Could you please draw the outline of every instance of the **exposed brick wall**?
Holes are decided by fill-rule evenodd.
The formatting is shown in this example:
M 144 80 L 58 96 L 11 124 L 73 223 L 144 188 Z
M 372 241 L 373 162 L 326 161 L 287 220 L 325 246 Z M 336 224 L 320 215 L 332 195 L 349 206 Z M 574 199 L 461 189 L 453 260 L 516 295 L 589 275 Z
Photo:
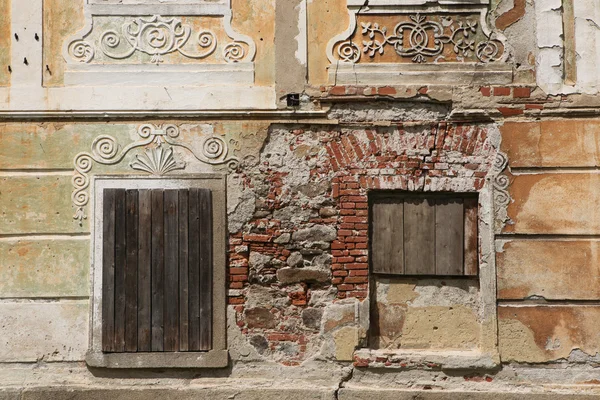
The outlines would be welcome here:
M 327 304 L 312 299 L 314 294 L 330 296 L 329 304 L 335 299 L 356 298 L 362 300 L 368 296 L 368 236 L 369 218 L 368 193 L 373 190 L 449 191 L 472 192 L 482 188 L 496 152 L 485 126 L 457 123 L 407 123 L 383 127 L 337 129 L 333 130 L 306 128 L 273 130 L 258 165 L 243 171 L 246 189 L 256 192 L 256 211 L 241 231 L 229 236 L 229 303 L 235 306 L 238 325 L 243 334 L 260 339 L 263 353 L 291 364 L 300 362 L 309 356 L 306 343 L 319 343 L 320 326 L 306 321 L 305 310 L 322 310 Z M 280 300 L 258 304 L 252 298 L 260 287 L 270 291 L 270 296 Z

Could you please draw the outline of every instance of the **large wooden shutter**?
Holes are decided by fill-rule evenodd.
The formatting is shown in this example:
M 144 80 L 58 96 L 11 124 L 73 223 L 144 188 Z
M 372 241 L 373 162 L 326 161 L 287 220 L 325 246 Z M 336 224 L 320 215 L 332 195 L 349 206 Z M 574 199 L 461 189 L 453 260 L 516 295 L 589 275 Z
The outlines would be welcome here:
M 148 189 L 133 190 L 119 189 L 105 189 L 103 196 L 103 234 L 102 347 L 104 352 L 195 351 L 209 351 L 212 347 L 212 265 L 213 261 L 212 198 L 210 189 L 193 189 L 176 190 Z
M 474 276 L 478 271 L 478 235 L 477 229 L 478 210 L 477 197 L 470 195 L 405 195 L 392 194 L 375 196 L 371 208 L 371 254 L 372 272 L 380 274 L 407 275 Z

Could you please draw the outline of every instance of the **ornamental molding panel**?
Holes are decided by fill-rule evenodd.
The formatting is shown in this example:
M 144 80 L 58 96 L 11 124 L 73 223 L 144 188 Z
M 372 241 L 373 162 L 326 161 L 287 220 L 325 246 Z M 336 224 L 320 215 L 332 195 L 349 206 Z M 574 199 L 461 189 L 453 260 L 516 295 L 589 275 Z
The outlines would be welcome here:
M 148 81 L 155 85 L 164 85 L 177 80 L 177 75 L 183 72 L 188 75 L 185 85 L 250 84 L 254 82 L 254 60 L 256 53 L 256 45 L 252 38 L 234 31 L 231 25 L 232 13 L 230 0 L 88 0 L 85 6 L 86 26 L 78 33 L 66 41 L 63 46 L 63 55 L 67 63 L 65 74 L 65 85 L 148 85 Z
M 490 0 L 348 0 L 349 25 L 347 30 L 331 39 L 327 47 L 327 55 L 331 64 L 329 68 L 330 81 L 339 84 L 455 84 L 460 81 L 498 83 L 510 83 L 512 79 L 512 68 L 505 62 L 508 57 L 504 36 L 491 30 L 486 22 Z
M 93 167 L 94 163 L 111 166 L 121 163 L 129 152 L 138 148 L 144 148 L 143 152 L 137 154 L 129 164 L 130 168 L 157 176 L 163 176 L 173 171 L 186 169 L 188 163 L 177 160 L 174 153 L 174 148 L 180 148 L 192 155 L 195 160 L 201 163 L 216 167 L 223 166 L 230 172 L 237 170 L 241 161 L 236 157 L 225 139 L 215 135 L 204 135 L 199 137 L 200 152 L 195 147 L 178 139 L 181 130 L 177 125 L 169 124 L 159 126 L 152 124 L 143 124 L 136 130 L 140 139 L 124 146 L 120 145 L 115 138 L 109 135 L 101 135 L 95 138 L 91 146 L 91 151 L 78 153 L 74 159 L 74 167 L 72 201 L 73 205 L 76 210 L 73 218 L 82 223 L 87 217 L 85 210 L 89 202 L 90 173 Z M 231 147 L 236 148 L 237 143 L 233 142 Z
M 511 182 L 509 177 L 508 162 L 508 157 L 505 153 L 498 151 L 494 161 L 491 175 L 493 190 L 495 225 L 495 231 L 499 233 L 501 232 L 502 228 L 509 220 L 507 209 L 512 200 L 508 189 Z

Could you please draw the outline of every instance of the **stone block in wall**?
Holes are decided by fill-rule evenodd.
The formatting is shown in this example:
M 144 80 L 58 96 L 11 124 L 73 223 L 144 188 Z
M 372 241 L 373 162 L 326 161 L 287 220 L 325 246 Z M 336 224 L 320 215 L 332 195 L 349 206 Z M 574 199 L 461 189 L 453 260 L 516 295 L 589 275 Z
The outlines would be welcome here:
M 573 362 L 581 362 L 598 361 L 600 350 L 600 337 L 598 333 L 597 322 L 600 317 L 600 306 L 575 305 L 539 306 L 506 306 L 498 307 L 499 329 L 499 349 L 502 362 L 533 363 L 544 363 L 553 361 L 566 360 Z
M 38 302 L 32 303 L 22 302 L 0 303 L 0 362 L 35 362 L 40 360 L 49 361 L 83 361 L 88 343 L 88 301 L 78 301 L 76 302 Z
M 600 120 L 547 120 L 540 122 L 505 122 L 500 128 L 502 135 L 501 150 L 507 154 L 511 167 L 584 167 L 597 166 L 600 160 Z
M 11 238 L 0 242 L 0 297 L 52 297 L 89 296 L 89 240 L 63 239 L 38 239 L 32 240 Z
M 82 226 L 73 218 L 74 211 L 71 201 L 71 193 L 73 189 L 70 175 L 44 175 L 38 176 L 28 175 L 26 176 L 7 176 L 0 178 L 0 210 L 2 222 L 0 226 L 0 234 L 39 233 L 75 233 L 88 231 L 89 220 L 84 220 Z
M 512 222 L 508 223 L 504 228 L 503 232 L 508 233 L 531 234 L 600 234 L 600 179 L 600 175 L 584 173 L 541 173 L 515 176 L 509 188 L 509 193 L 512 200 L 507 209 L 508 216 Z
M 533 296 L 538 296 L 550 300 L 600 300 L 600 242 L 589 240 L 509 240 L 496 242 L 496 261 L 498 277 L 498 299 L 523 299 Z

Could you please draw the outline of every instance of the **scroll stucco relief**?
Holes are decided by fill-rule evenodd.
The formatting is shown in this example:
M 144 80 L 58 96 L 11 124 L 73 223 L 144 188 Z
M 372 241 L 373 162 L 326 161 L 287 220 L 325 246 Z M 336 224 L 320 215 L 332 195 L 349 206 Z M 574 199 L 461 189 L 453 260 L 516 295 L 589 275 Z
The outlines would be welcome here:
M 238 33 L 231 26 L 232 12 L 229 0 L 215 2 L 203 0 L 191 3 L 187 1 L 165 3 L 156 1 L 104 2 L 93 1 L 87 4 L 85 10 L 87 25 L 84 29 L 64 43 L 63 55 L 67 63 L 65 81 L 66 85 L 88 85 L 107 84 L 146 85 L 151 82 L 157 85 L 168 82 L 183 69 L 190 72 L 189 85 L 224 84 L 251 84 L 254 80 L 254 58 L 256 54 L 256 46 L 252 38 Z M 162 66 L 160 71 L 147 68 L 153 64 Z
M 201 152 L 196 151 L 191 145 L 177 139 L 181 133 L 178 126 L 170 124 L 159 126 L 151 124 L 144 124 L 139 127 L 137 132 L 140 139 L 121 148 L 116 139 L 108 135 L 100 135 L 93 141 L 90 152 L 83 152 L 76 155 L 74 161 L 75 170 L 72 180 L 73 186 L 72 201 L 76 211 L 73 219 L 81 221 L 86 218 L 85 209 L 89 201 L 88 189 L 90 184 L 89 174 L 92 169 L 94 163 L 106 165 L 115 165 L 121 163 L 127 154 L 135 148 L 144 147 L 146 152 L 136 156 L 129 166 L 133 169 L 160 176 L 176 170 L 182 170 L 186 168 L 186 162 L 177 162 L 172 148 L 177 147 L 187 150 L 199 162 L 213 166 L 226 165 L 230 171 L 237 169 L 240 162 L 238 158 L 233 156 L 226 141 L 218 136 L 208 136 L 201 139 Z
M 347 3 L 350 23 L 346 31 L 332 38 L 328 45 L 327 53 L 330 63 L 330 79 L 338 83 L 344 83 L 344 76 L 351 69 L 361 83 L 383 83 L 384 75 L 409 75 L 423 79 L 423 83 L 433 82 L 438 75 L 450 74 L 454 77 L 476 69 L 489 74 L 500 81 L 510 82 L 511 76 L 504 62 L 508 58 L 503 36 L 490 30 L 487 24 L 488 0 L 466 1 L 457 0 L 426 2 L 415 0 L 404 1 L 380 0 L 365 2 L 351 0 Z

